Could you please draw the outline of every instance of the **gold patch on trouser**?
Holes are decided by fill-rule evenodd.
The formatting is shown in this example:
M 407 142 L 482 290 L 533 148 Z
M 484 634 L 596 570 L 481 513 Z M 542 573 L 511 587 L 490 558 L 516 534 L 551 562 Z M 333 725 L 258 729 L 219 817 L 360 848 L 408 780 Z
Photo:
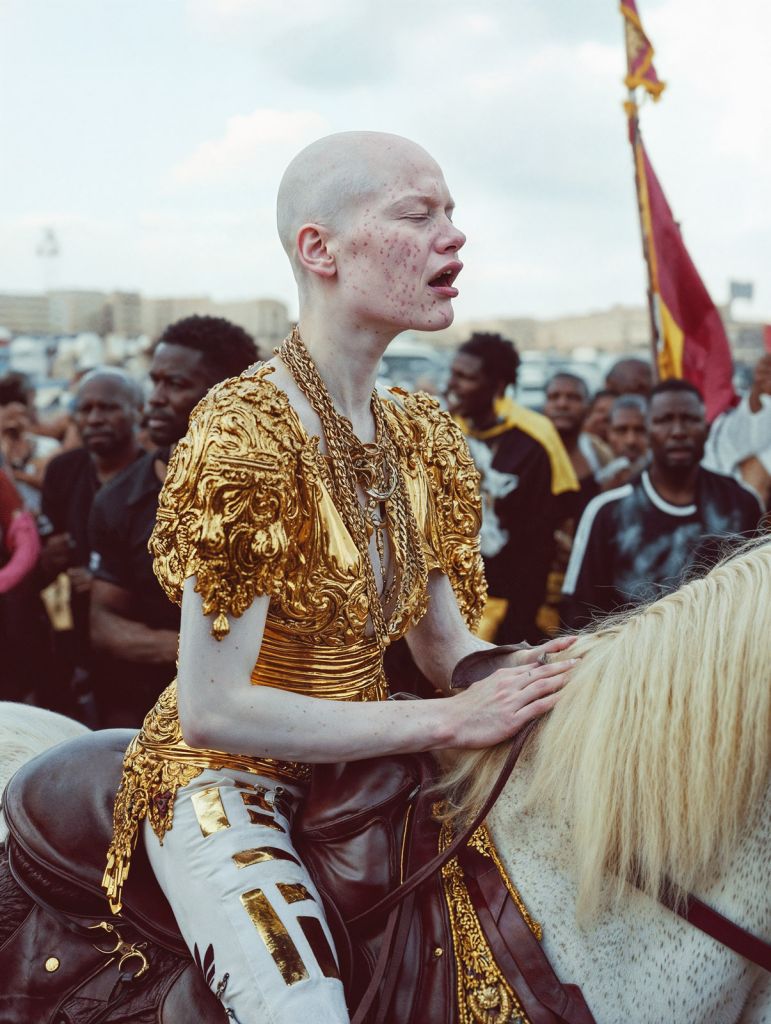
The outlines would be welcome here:
M 302 883 L 277 883 L 277 888 L 286 902 L 289 904 L 302 901 L 314 900 L 314 897 Z
M 273 805 L 267 801 L 265 793 L 267 791 L 255 789 L 253 792 L 241 792 L 241 798 L 245 806 L 250 807 L 258 807 L 272 815 L 274 809 Z
M 195 814 L 203 836 L 206 837 L 220 830 L 229 828 L 230 824 L 221 799 L 219 787 L 213 787 L 191 794 L 191 800 Z
M 275 821 L 272 816 L 260 813 L 251 809 L 248 809 L 249 818 L 251 823 L 260 825 L 277 830 L 283 833 L 286 831 L 281 824 Z
M 293 855 L 282 849 L 271 847 L 264 847 L 245 850 L 232 855 L 232 859 L 238 868 L 241 868 L 272 861 L 288 861 L 299 866 L 299 862 Z
M 299 916 L 297 920 L 308 942 L 325 977 L 339 980 L 340 976 L 332 950 L 318 918 L 306 916 Z
M 261 889 L 254 889 L 242 894 L 240 899 L 267 948 L 287 985 L 308 979 L 309 975 L 299 952 L 281 920 Z

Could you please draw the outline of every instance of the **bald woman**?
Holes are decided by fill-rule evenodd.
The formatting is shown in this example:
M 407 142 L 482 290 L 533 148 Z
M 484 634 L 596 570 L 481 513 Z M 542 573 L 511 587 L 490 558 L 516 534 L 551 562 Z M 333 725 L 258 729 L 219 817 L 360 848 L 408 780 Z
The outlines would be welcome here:
M 318 140 L 292 160 L 278 190 L 278 231 L 298 284 L 300 323 L 270 361 L 218 386 L 198 406 L 169 466 L 151 546 L 160 583 L 182 607 L 178 677 L 147 716 L 142 731 L 127 752 L 105 882 L 112 905 L 118 905 L 139 818 L 151 862 L 191 950 L 233 1017 L 242 1022 L 341 1024 L 349 1019 L 321 901 L 291 842 L 291 816 L 304 795 L 312 766 L 405 752 L 487 747 L 514 735 L 525 723 L 553 707 L 570 663 L 540 664 L 542 652 L 561 649 L 562 641 L 512 657 L 512 665 L 451 698 L 451 672 L 461 657 L 488 646 L 472 634 L 484 599 L 475 472 L 462 436 L 430 398 L 376 387 L 378 363 L 392 337 L 407 329 L 435 331 L 451 324 L 464 235 L 452 222 L 453 202 L 438 164 L 420 146 L 397 136 L 355 131 Z M 421 670 L 451 699 L 422 702 L 390 702 L 383 667 L 384 649 L 404 635 Z

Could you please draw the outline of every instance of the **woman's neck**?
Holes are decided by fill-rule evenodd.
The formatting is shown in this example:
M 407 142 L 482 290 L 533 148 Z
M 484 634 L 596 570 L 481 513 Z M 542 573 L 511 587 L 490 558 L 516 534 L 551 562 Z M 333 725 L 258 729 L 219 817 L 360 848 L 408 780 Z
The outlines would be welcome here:
M 393 334 L 381 333 L 376 330 L 350 326 L 337 321 L 331 330 L 328 325 L 334 321 L 301 314 L 298 326 L 301 338 L 323 381 L 338 412 L 350 419 L 354 426 L 371 418 L 370 404 L 381 358 Z

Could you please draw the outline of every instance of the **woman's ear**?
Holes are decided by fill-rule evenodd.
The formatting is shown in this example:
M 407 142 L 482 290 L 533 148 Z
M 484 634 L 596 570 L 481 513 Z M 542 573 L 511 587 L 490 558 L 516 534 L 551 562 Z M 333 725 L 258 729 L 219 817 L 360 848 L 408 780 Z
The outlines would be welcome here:
M 299 229 L 296 242 L 297 250 L 297 259 L 304 270 L 315 275 L 326 278 L 335 277 L 337 270 L 335 257 L 331 251 L 329 244 L 329 232 L 324 228 L 315 224 L 305 224 Z

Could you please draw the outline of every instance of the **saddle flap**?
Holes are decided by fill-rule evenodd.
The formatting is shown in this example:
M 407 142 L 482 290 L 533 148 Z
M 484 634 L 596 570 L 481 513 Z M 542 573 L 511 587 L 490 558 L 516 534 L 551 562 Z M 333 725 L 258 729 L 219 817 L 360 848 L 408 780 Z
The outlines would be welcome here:
M 120 781 L 123 755 L 134 734 L 128 730 L 107 730 L 84 735 L 50 749 L 21 767 L 8 783 L 2 800 L 9 831 L 9 851 L 12 871 L 17 880 L 31 895 L 59 912 L 75 917 L 111 917 L 101 885 L 112 828 L 113 803 Z M 140 839 L 132 860 L 131 878 L 126 885 L 122 915 L 168 949 L 182 953 L 185 949 L 170 907 L 156 881 Z

